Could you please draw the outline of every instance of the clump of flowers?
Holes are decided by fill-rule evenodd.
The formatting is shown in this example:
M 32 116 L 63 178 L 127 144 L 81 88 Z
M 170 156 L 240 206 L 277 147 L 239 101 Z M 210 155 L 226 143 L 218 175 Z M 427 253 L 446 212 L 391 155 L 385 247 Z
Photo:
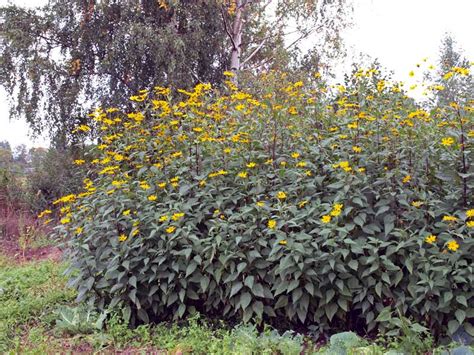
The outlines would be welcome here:
M 134 93 L 128 110 L 98 108 L 91 114 L 88 126 L 75 128 L 80 136 L 98 128 L 100 141 L 80 163 L 92 171 L 82 190 L 52 202 L 59 211 L 57 234 L 67 238 L 72 255 L 75 281 L 80 295 L 101 307 L 120 306 L 132 321 L 148 322 L 152 319 L 181 318 L 193 310 L 247 322 L 257 318 L 266 322 L 307 325 L 316 323 L 323 333 L 345 325 L 349 318 L 369 332 L 391 326 L 377 317 L 388 302 L 401 309 L 410 309 L 410 317 L 423 324 L 429 315 L 430 327 L 444 333 L 455 308 L 472 306 L 456 303 L 471 292 L 471 272 L 465 265 L 472 265 L 474 216 L 471 179 L 473 154 L 472 102 L 459 101 L 455 104 L 428 109 L 409 99 L 401 84 L 393 82 L 377 68 L 355 71 L 349 81 L 331 88 L 317 75 L 303 82 L 273 70 L 263 75 L 251 90 L 244 90 L 229 80 L 218 90 L 207 83 L 179 91 L 158 87 Z M 433 280 L 429 294 L 440 295 L 451 289 L 454 296 L 433 307 L 426 295 L 426 280 Z M 39 217 L 53 217 L 55 212 L 46 209 Z M 451 76 L 464 75 L 454 69 Z

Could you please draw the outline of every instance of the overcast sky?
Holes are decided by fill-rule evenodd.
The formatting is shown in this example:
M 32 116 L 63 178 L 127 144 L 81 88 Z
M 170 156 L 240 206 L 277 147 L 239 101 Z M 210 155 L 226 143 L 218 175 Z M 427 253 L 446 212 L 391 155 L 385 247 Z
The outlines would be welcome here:
M 345 35 L 348 47 L 348 61 L 363 52 L 373 58 L 378 58 L 382 65 L 395 72 L 395 79 L 409 81 L 408 73 L 424 58 L 428 58 L 427 63 L 435 64 L 441 39 L 444 33 L 449 32 L 464 50 L 464 54 L 472 61 L 474 57 L 474 22 L 472 18 L 474 11 L 474 0 L 353 0 L 355 6 L 354 25 Z M 0 140 L 8 140 L 12 145 L 25 144 L 30 147 L 47 145 L 45 138 L 34 141 L 28 137 L 28 129 L 25 123 L 20 121 L 9 121 L 7 99 L 4 91 L 0 89 Z M 13 3 L 25 6 L 33 6 L 46 2 L 42 0 L 12 0 Z M 6 5 L 8 1 L 0 0 L 0 5 Z

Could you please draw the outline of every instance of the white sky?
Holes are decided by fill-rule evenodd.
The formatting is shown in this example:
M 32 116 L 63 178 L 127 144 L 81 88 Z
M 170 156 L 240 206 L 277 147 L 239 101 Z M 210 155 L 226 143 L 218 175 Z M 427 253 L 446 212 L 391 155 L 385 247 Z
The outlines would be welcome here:
M 349 49 L 348 56 L 349 60 L 362 52 L 373 58 L 378 58 L 382 65 L 395 72 L 395 79 L 408 81 L 408 71 L 415 69 L 416 64 L 421 62 L 422 58 L 428 58 L 428 63 L 435 64 L 441 39 L 445 32 L 452 34 L 458 44 L 464 49 L 464 53 L 470 60 L 474 60 L 474 42 L 471 38 L 474 34 L 474 22 L 472 18 L 474 11 L 474 0 L 353 0 L 355 9 L 354 18 L 354 25 L 345 35 L 347 45 Z M 28 129 L 25 122 L 9 120 L 8 108 L 5 91 L 0 89 L 0 140 L 8 140 L 12 145 L 25 144 L 29 146 L 47 146 L 47 140 L 43 138 L 35 141 L 28 137 Z M 30 6 L 36 6 L 46 1 L 42 0 L 13 0 L 15 4 Z M 0 0 L 0 6 L 6 5 L 8 0 Z

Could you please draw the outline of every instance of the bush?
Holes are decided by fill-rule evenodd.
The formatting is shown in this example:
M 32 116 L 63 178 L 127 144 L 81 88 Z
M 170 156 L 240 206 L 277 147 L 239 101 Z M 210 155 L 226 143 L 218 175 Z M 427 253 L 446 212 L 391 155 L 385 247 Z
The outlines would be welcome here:
M 447 107 L 421 108 L 403 92 L 399 83 L 392 84 L 374 68 L 356 71 L 346 84 L 331 90 L 316 78 L 310 81 L 290 83 L 285 75 L 271 73 L 258 79 L 265 84 L 251 93 L 240 91 L 229 81 L 227 91 L 222 93 L 200 83 L 192 93 L 180 90 L 172 97 L 169 90 L 159 87 L 132 97 L 137 110 L 126 113 L 113 108 L 93 112 L 91 124 L 103 132 L 96 150 L 99 158 L 88 162 L 92 173 L 81 193 L 64 196 L 55 203 L 65 205 L 58 233 L 69 238 L 72 260 L 73 283 L 79 292 L 79 299 L 87 299 L 102 308 L 123 305 L 125 317 L 133 322 L 182 317 L 196 310 L 207 315 L 245 321 L 264 320 L 284 327 L 297 324 L 311 326 L 316 333 L 349 329 L 368 332 L 391 330 L 389 319 L 383 316 L 394 310 L 430 328 L 436 334 L 454 333 L 461 326 L 473 335 L 473 230 L 474 218 L 473 117 L 472 102 L 461 98 Z M 78 133 L 88 131 L 90 126 L 78 126 Z

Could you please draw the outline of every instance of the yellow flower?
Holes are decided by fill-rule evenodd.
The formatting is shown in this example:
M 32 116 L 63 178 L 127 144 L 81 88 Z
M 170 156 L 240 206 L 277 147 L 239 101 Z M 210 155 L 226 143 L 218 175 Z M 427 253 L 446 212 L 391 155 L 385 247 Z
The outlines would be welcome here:
M 299 162 L 295 165 L 298 167 L 306 167 L 307 163 L 305 162 Z
M 131 211 L 130 209 L 123 211 L 123 216 L 127 216 L 130 215 Z
M 243 179 L 247 178 L 248 174 L 246 171 L 241 171 L 243 172 L 238 173 L 238 177 Z
M 467 221 L 466 224 L 467 227 L 470 228 L 474 228 L 474 221 Z
M 265 205 L 266 204 L 262 201 L 258 201 L 257 203 L 256 201 L 256 205 L 259 207 L 264 207 Z
M 170 234 L 173 233 L 176 229 L 176 227 L 175 226 L 171 226 L 167 228 L 166 231 L 169 235 Z
M 181 212 L 179 213 L 174 213 L 171 218 L 175 221 L 177 221 L 183 217 L 184 217 L 185 214 Z
M 326 224 L 330 222 L 332 217 L 329 215 L 325 215 L 321 217 L 321 222 Z
M 48 215 L 52 213 L 52 211 L 48 209 L 47 209 L 43 211 L 39 214 L 38 215 L 37 217 L 40 218 L 45 217 L 43 216 Z
M 418 207 L 417 208 L 423 205 L 424 203 L 421 201 L 414 201 L 410 204 L 414 207 Z
M 442 221 L 449 222 L 455 222 L 457 221 L 457 217 L 453 216 L 450 216 L 446 215 L 445 217 L 444 215 Z
M 256 167 L 257 164 L 255 162 L 251 162 L 246 165 L 248 168 L 252 168 Z
M 295 159 L 299 158 L 300 154 L 297 152 L 293 152 L 291 155 L 291 157 Z
M 312 176 L 312 172 L 310 170 L 306 170 L 305 173 L 305 175 L 310 176 Z
M 231 148 L 225 148 L 224 151 L 225 154 L 230 154 L 231 152 Z
M 447 242 L 447 248 L 452 251 L 455 251 L 459 248 L 459 244 L 454 240 L 449 240 L 451 241 Z
M 77 195 L 71 194 L 62 197 L 53 202 L 54 205 L 60 203 L 66 203 L 75 201 Z
M 126 181 L 120 180 L 113 180 L 111 184 L 113 185 L 111 186 L 119 187 L 124 184 L 126 183 Z
M 287 240 L 282 240 L 278 242 L 280 243 L 278 244 L 283 245 L 287 245 Z
M 136 236 L 139 232 L 140 231 L 138 228 L 134 230 L 133 229 L 132 236 Z
M 155 195 L 150 195 L 149 197 L 148 195 L 148 200 L 151 201 L 156 201 L 157 200 L 157 196 Z
M 168 220 L 169 217 L 166 215 L 164 215 L 160 217 L 159 220 L 160 222 L 164 222 Z
M 452 72 L 447 72 L 443 77 L 444 80 L 448 80 L 455 74 Z
M 352 149 L 355 153 L 359 153 L 362 152 L 362 148 L 358 146 L 353 146 Z
M 469 218 L 473 218 L 474 216 L 474 209 L 469 209 L 471 210 L 467 210 L 466 213 L 466 217 Z
M 287 112 L 292 115 L 297 115 L 298 113 L 297 108 L 294 106 L 292 106 L 288 108 Z
M 298 204 L 299 208 L 303 208 L 309 201 L 308 200 L 304 200 L 302 201 Z
M 67 224 L 71 222 L 71 219 L 69 217 L 65 217 L 61 219 L 60 222 L 62 224 Z
M 409 72 L 409 76 L 412 77 L 415 75 L 414 71 L 413 70 Z
M 406 183 L 410 182 L 412 178 L 411 175 L 407 175 L 403 178 L 402 182 L 405 183 Z
M 81 165 L 85 163 L 86 161 L 82 159 L 76 159 L 78 160 L 74 160 L 74 164 L 77 165 Z
M 147 182 L 143 181 L 141 182 L 140 183 L 140 187 L 145 190 L 150 189 L 150 185 Z
M 166 187 L 167 183 L 166 182 L 162 182 L 158 184 L 158 187 L 162 189 L 164 189 Z
M 81 125 L 77 127 L 76 131 L 78 131 L 87 132 L 91 130 L 91 128 L 89 126 L 85 125 Z
M 287 196 L 285 192 L 281 191 L 280 190 L 277 194 L 277 198 L 281 200 L 283 200 L 287 198 Z
M 275 229 L 275 226 L 276 228 L 277 222 L 275 220 L 271 219 L 270 219 L 267 224 L 268 228 L 271 229 Z
M 126 241 L 128 237 L 124 234 L 121 234 L 118 239 L 119 239 L 120 242 Z
M 122 161 L 126 158 L 122 155 L 120 154 L 115 154 L 114 156 L 114 160 L 118 161 Z
M 80 234 L 83 232 L 83 228 L 79 226 L 77 228 L 76 226 L 75 233 L 79 235 Z
M 330 216 L 335 217 L 339 216 L 341 214 L 343 206 L 343 204 L 340 204 L 336 203 L 336 205 L 335 203 L 331 212 L 330 211 Z
M 425 238 L 425 242 L 429 244 L 432 244 L 436 242 L 437 238 L 435 235 L 430 235 Z
M 441 144 L 444 146 L 452 146 L 450 145 L 454 144 L 455 140 L 451 137 L 445 137 L 447 138 L 442 138 L 442 140 Z

